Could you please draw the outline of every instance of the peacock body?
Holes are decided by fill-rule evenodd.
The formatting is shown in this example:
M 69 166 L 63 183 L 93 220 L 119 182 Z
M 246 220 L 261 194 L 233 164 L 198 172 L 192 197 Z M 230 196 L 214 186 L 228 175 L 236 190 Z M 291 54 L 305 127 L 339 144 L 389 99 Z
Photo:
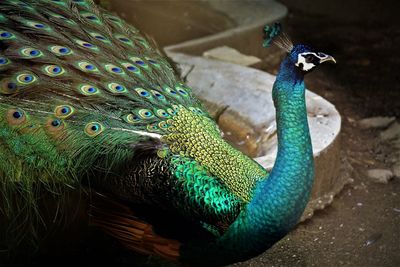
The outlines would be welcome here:
M 301 45 L 289 48 L 287 43 L 288 56 L 283 62 L 274 86 L 273 95 L 277 113 L 279 149 L 276 163 L 270 175 L 254 161 L 225 142 L 217 125 L 193 94 L 191 89 L 177 76 L 173 66 L 162 53 L 133 27 L 118 17 L 96 7 L 91 0 L 49 0 L 31 1 L 5 0 L 0 3 L 0 178 L 3 203 L 2 211 L 10 219 L 25 211 L 37 209 L 38 191 L 34 189 L 40 186 L 57 195 L 65 188 L 77 187 L 87 180 L 95 190 L 109 193 L 117 199 L 169 212 L 217 233 L 213 242 L 198 242 L 178 244 L 176 257 L 183 261 L 222 264 L 246 259 L 262 252 L 281 238 L 295 225 L 308 200 L 312 184 L 313 166 L 312 151 L 305 108 L 303 75 L 317 65 L 332 58 Z M 270 41 L 277 33 L 268 31 Z

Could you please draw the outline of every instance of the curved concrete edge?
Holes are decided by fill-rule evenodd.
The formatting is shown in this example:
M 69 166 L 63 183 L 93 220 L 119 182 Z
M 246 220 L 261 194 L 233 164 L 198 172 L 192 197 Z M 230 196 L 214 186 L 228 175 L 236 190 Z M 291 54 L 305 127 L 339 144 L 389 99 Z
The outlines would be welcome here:
M 184 75 L 187 75 L 188 84 L 198 97 L 221 106 L 230 106 L 225 113 L 233 119 L 237 118 L 237 114 L 251 125 L 248 129 L 256 129 L 261 137 L 258 144 L 262 151 L 262 156 L 254 159 L 266 169 L 271 169 L 275 161 L 277 149 L 275 111 L 272 99 L 272 87 L 275 76 L 259 70 L 229 63 L 177 53 L 167 52 L 169 56 L 181 66 Z M 312 198 L 302 218 L 304 220 L 312 216 L 314 210 L 321 209 L 332 202 L 333 196 L 337 194 L 350 180 L 339 175 L 340 163 L 340 144 L 339 135 L 341 127 L 341 117 L 334 105 L 314 93 L 307 90 L 306 95 L 307 109 L 315 162 L 315 180 L 312 192 Z M 237 124 L 236 120 L 231 124 Z
M 262 51 L 262 38 L 261 30 L 265 25 L 282 19 L 286 17 L 288 11 L 285 5 L 283 5 L 273 0 L 266 3 L 258 8 L 257 16 L 254 18 L 255 13 L 250 23 L 246 23 L 241 17 L 242 17 L 241 13 L 246 13 L 246 11 L 234 12 L 230 13 L 223 9 L 229 1 L 225 1 L 225 4 L 219 5 L 210 1 L 211 5 L 230 16 L 233 20 L 238 22 L 238 27 L 215 34 L 200 38 L 187 41 L 177 44 L 168 46 L 164 48 L 166 52 L 176 52 L 194 55 L 201 55 L 204 51 L 223 45 L 235 48 L 241 52 L 247 54 L 261 54 L 256 51 Z M 246 7 L 245 5 L 241 7 L 246 9 L 248 13 L 254 13 L 256 9 L 253 7 Z M 252 42 L 244 42 L 245 39 L 252 40 Z M 254 36 L 258 36 L 258 40 L 254 40 Z M 235 6 L 237 10 L 237 5 Z

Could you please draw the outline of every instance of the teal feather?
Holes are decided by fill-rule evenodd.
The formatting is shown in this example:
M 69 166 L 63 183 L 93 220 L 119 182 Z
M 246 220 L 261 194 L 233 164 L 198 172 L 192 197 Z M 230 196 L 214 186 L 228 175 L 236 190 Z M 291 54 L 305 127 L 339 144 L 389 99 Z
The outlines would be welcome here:
M 304 46 L 295 46 L 282 64 L 273 92 L 277 113 L 279 148 L 277 163 L 270 174 L 251 159 L 233 148 L 222 139 L 220 130 L 189 87 L 178 77 L 168 59 L 135 28 L 116 16 L 98 8 L 90 0 L 27 1 L 5 0 L 0 5 L 0 188 L 4 200 L 1 209 L 11 223 L 26 213 L 26 228 L 34 229 L 34 218 L 40 220 L 37 188 L 43 187 L 54 195 L 60 195 L 68 188 L 79 188 L 84 181 L 89 181 L 94 190 L 103 192 L 136 205 L 150 207 L 148 213 L 166 212 L 213 234 L 215 238 L 210 242 L 185 242 L 167 257 L 189 262 L 209 264 L 227 264 L 257 255 L 275 243 L 295 225 L 308 200 L 313 172 L 312 152 L 305 110 L 303 74 L 296 65 L 298 56 L 311 50 Z M 265 28 L 267 37 L 263 45 L 268 46 L 280 33 L 280 25 Z M 119 221 L 115 220 L 105 228 L 111 233 Z M 143 252 L 148 244 L 141 245 L 132 248 Z M 166 256 L 157 249 L 147 252 Z M 109 220 L 112 216 L 97 219 L 102 222 Z M 21 197 L 13 204 L 16 194 Z M 12 236 L 19 240 L 21 234 Z

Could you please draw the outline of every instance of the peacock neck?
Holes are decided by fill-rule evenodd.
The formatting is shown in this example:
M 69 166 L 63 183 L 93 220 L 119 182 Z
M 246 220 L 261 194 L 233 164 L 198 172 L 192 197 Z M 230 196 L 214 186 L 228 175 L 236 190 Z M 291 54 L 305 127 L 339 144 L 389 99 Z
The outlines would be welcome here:
M 276 116 L 278 143 L 278 149 L 277 158 L 272 172 L 270 178 L 275 178 L 274 170 L 287 170 L 287 176 L 293 173 L 292 166 L 296 165 L 300 171 L 304 165 L 309 169 L 313 169 L 312 147 L 307 118 L 307 113 L 305 99 L 305 89 L 303 72 L 302 74 L 287 57 L 281 64 L 280 70 L 273 87 L 273 98 L 276 111 Z M 297 174 L 296 182 L 303 182 L 300 178 L 309 179 L 309 177 L 299 176 Z
M 258 184 L 255 193 L 253 208 L 265 207 L 269 204 L 265 214 L 259 214 L 267 220 L 273 219 L 274 223 L 274 228 L 277 236 L 283 235 L 295 225 L 300 217 L 309 199 L 310 193 L 312 187 L 314 170 L 312 147 L 307 118 L 307 113 L 305 99 L 305 93 L 304 76 L 287 57 L 281 64 L 280 69 L 273 87 L 273 98 L 276 111 L 276 116 L 278 143 L 278 149 L 276 161 L 268 179 L 264 182 Z
M 209 256 L 207 264 L 225 264 L 246 259 L 261 253 L 273 245 L 291 230 L 299 220 L 309 199 L 313 178 L 314 169 L 313 162 L 312 148 L 307 120 L 307 115 L 305 103 L 305 90 L 303 76 L 287 58 L 281 65 L 281 68 L 273 87 L 273 96 L 276 109 L 276 117 L 278 133 L 278 152 L 276 161 L 268 178 L 258 182 L 253 192 L 253 197 L 244 211 L 240 213 L 238 217 L 225 234 L 215 242 L 213 246 L 208 247 L 207 252 Z M 193 258 L 195 254 L 206 255 L 204 249 L 201 253 L 190 247 L 181 255 L 190 254 Z M 205 258 L 196 258 L 199 262 L 206 261 Z

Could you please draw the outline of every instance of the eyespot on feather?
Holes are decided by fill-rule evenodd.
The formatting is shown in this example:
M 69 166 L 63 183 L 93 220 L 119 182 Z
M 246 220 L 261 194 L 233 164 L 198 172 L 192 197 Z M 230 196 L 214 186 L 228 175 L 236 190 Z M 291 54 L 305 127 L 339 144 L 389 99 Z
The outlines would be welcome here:
M 130 57 L 129 59 L 137 65 L 143 68 L 147 69 L 148 67 L 148 66 L 141 58 L 135 57 Z
M 97 122 L 89 122 L 86 126 L 84 130 L 84 131 L 88 136 L 93 137 L 97 136 L 104 131 L 104 127 L 101 123 Z
M 167 112 L 172 115 L 176 115 L 176 111 L 173 109 L 169 108 L 168 107 Z
M 3 94 L 8 95 L 13 94 L 17 92 L 18 92 L 18 87 L 16 83 L 10 79 L 9 78 L 5 78 L 1 80 L 0 85 L 0 93 Z
M 11 109 L 7 111 L 6 115 L 6 119 L 9 124 L 15 126 L 21 125 L 25 123 L 27 119 L 26 116 L 25 112 L 21 109 Z
M 100 93 L 99 89 L 96 87 L 91 85 L 85 84 L 81 84 L 83 85 L 79 85 L 78 88 L 81 93 L 88 96 L 91 95 L 95 95 Z
M 130 72 L 132 72 L 136 74 L 140 74 L 140 69 L 132 64 L 130 63 L 124 62 L 120 64 L 122 65 Z
M 5 57 L 0 57 L 0 68 L 4 67 L 10 64 L 11 62 L 12 61 Z
M 198 113 L 197 109 L 193 107 L 189 107 L 189 110 L 196 114 Z
M 61 106 L 57 106 L 54 111 L 56 117 L 58 118 L 65 119 L 70 117 L 75 111 L 73 107 L 69 105 L 59 105 Z
M 195 108 L 197 109 L 197 113 L 201 115 L 205 114 L 204 113 L 200 108 Z
M 147 127 L 146 127 L 148 131 L 153 132 L 157 131 L 159 129 L 157 125 L 155 124 L 149 124 L 151 125 L 147 125 Z
M 170 95 L 175 97 L 179 97 L 178 93 L 176 92 L 178 91 L 176 91 L 171 88 L 167 86 L 165 86 L 164 85 L 163 90 L 169 94 Z
M 159 68 L 160 66 L 160 65 L 156 60 L 146 57 L 146 59 L 151 65 L 156 67 Z
M 90 49 L 90 50 L 98 52 L 99 50 L 99 48 L 95 45 L 91 43 L 81 40 L 75 40 L 75 42 L 79 45 L 84 48 Z
M 65 74 L 65 70 L 60 66 L 54 65 L 45 65 L 42 69 L 43 73 L 51 77 L 55 77 L 60 76 L 64 74 Z
M 127 91 L 126 87 L 120 84 L 112 82 L 112 83 L 107 84 L 107 88 L 108 88 L 110 92 L 115 93 L 126 93 Z
M 38 77 L 32 73 L 28 72 L 24 73 L 20 73 L 16 75 L 15 79 L 17 83 L 17 86 L 26 86 L 31 85 L 37 82 L 38 81 Z
M 182 87 L 178 86 L 175 87 L 175 88 L 177 92 L 184 96 L 188 96 L 188 94 Z
M 94 14 L 89 12 L 83 11 L 79 13 L 81 14 L 80 15 L 85 18 L 85 19 L 89 21 L 97 24 L 101 24 L 101 22 L 99 18 Z
M 146 90 L 142 88 L 135 88 L 134 90 L 136 91 L 139 96 L 147 98 L 151 98 L 151 94 Z
M 89 62 L 85 61 L 81 61 L 77 63 L 78 68 L 83 71 L 85 72 L 92 73 L 98 73 L 99 71 L 97 67 L 93 64 Z
M 117 22 L 122 23 L 121 19 L 120 18 L 109 14 L 105 14 L 105 17 L 110 20 L 114 22 Z
M 114 37 L 115 38 L 120 42 L 124 44 L 126 44 L 130 46 L 134 46 L 133 45 L 132 39 L 131 41 L 127 36 L 120 34 L 115 34 Z
M 162 109 L 158 109 L 156 112 L 157 116 L 161 118 L 166 118 L 170 116 L 166 111 Z
M 168 126 L 167 122 L 163 121 L 162 121 L 158 123 L 159 128 L 165 130 L 169 127 Z
M 122 75 L 126 73 L 122 70 L 123 69 L 113 64 L 107 64 L 106 63 L 105 68 L 109 73 Z
M 37 58 L 43 56 L 43 54 L 40 50 L 30 47 L 25 47 L 27 48 L 22 48 L 19 53 L 23 58 L 28 59 L 33 58 Z
M 154 97 L 155 96 L 157 99 L 162 100 L 164 100 L 162 101 L 166 100 L 165 96 L 159 92 L 154 90 L 151 90 L 151 91 Z
M 73 52 L 70 48 L 63 46 L 55 45 L 51 45 L 53 46 L 49 46 L 49 51 L 53 53 L 58 56 L 65 56 L 73 54 Z
M 131 114 L 129 114 L 123 117 L 124 121 L 126 121 L 128 123 L 132 124 L 136 124 L 141 122 L 141 120 L 137 115 Z
M 50 31 L 51 29 L 51 27 L 46 24 L 43 24 L 45 23 L 29 20 L 24 20 L 23 23 L 29 27 L 35 28 L 36 29 Z
M 45 126 L 48 131 L 49 132 L 54 134 L 55 133 L 62 131 L 65 127 L 65 123 L 61 120 L 58 118 L 49 118 L 47 121 L 46 126 Z
M 117 17 L 109 14 L 105 14 L 104 17 L 106 19 L 112 24 L 122 28 L 123 24 L 123 23 L 120 18 Z
M 149 119 L 154 117 L 153 111 L 152 113 L 150 110 L 146 109 L 140 109 L 138 113 L 141 118 L 145 119 Z
M 0 29 L 0 40 L 11 40 L 16 39 L 16 37 L 13 33 Z
M 99 33 L 95 32 L 90 32 L 89 35 L 94 38 L 104 43 L 110 44 L 111 43 L 110 40 L 103 35 Z

